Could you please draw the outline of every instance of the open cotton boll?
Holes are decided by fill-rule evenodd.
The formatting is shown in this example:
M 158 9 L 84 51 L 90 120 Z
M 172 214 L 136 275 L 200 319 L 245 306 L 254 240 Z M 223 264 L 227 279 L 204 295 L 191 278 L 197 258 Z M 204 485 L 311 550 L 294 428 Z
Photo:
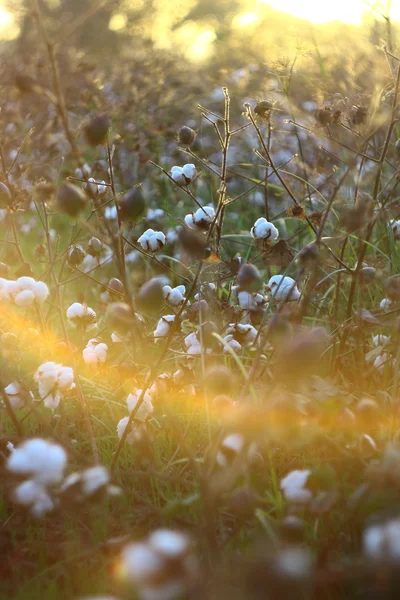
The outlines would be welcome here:
M 176 560 L 185 555 L 188 551 L 190 547 L 190 540 L 188 536 L 183 533 L 167 529 L 158 529 L 150 534 L 148 540 L 150 546 L 160 554 L 170 559 Z
M 229 351 L 227 347 L 226 346 L 227 345 L 235 351 L 240 351 L 242 347 L 240 343 L 236 340 L 234 338 L 233 334 L 229 334 L 225 336 L 224 336 L 223 340 L 225 344 L 226 344 L 223 350 L 224 353 L 228 353 Z
M 311 470 L 293 470 L 281 480 L 280 486 L 287 501 L 296 504 L 307 504 L 312 498 L 312 492 L 305 487 L 308 479 L 311 473 Z
M 279 236 L 279 230 L 273 224 L 269 222 L 263 216 L 256 221 L 250 231 L 251 235 L 254 239 L 261 239 L 272 242 L 277 240 Z
M 81 303 L 75 302 L 67 309 L 67 317 L 70 323 L 74 327 L 79 327 L 87 331 L 91 330 L 96 326 L 95 322 L 97 318 L 96 312 L 92 309 L 86 305 Z
M 8 280 L 4 278 L 0 278 L 0 302 L 10 302 L 11 298 L 10 299 L 9 286 L 9 282 Z
M 123 571 L 129 579 L 136 583 L 140 583 L 140 581 L 156 575 L 163 569 L 164 565 L 162 557 L 152 548 L 145 543 L 139 543 L 132 543 L 125 547 L 122 553 L 122 561 Z
M 386 345 L 390 343 L 390 336 L 385 335 L 381 334 L 376 334 L 378 335 L 373 336 L 372 341 L 373 346 L 377 347 L 383 345 L 381 346 Z
M 175 319 L 175 315 L 166 315 L 162 317 L 161 317 L 153 334 L 153 335 L 157 342 L 157 338 L 165 337 L 169 334 L 170 328 Z
M 26 290 L 33 290 L 36 282 L 34 278 L 27 276 L 21 276 L 16 280 L 16 284 L 17 288 L 19 291 Z
M 142 402 L 134 418 L 140 421 L 145 421 L 154 410 L 150 394 L 146 391 L 143 398 Z M 141 396 L 143 390 L 139 389 L 134 392 L 129 394 L 126 401 L 129 411 L 131 414 L 136 407 Z
M 264 300 L 263 296 L 259 293 L 252 293 L 245 291 L 239 291 L 237 295 L 239 304 L 241 308 L 251 311 L 256 311 L 264 304 Z
M 257 330 L 253 326 L 249 324 L 244 324 L 239 323 L 235 324 L 230 324 L 225 332 L 229 335 L 230 334 L 241 344 L 248 346 L 252 345 L 256 339 L 257 335 Z
M 300 291 L 298 290 L 296 282 L 291 277 L 280 275 L 276 275 L 271 277 L 268 283 L 268 287 L 270 290 L 274 299 L 278 301 L 294 301 L 298 299 L 301 295 Z
M 13 409 L 17 410 L 24 407 L 25 403 L 23 396 L 23 390 L 19 382 L 14 381 L 4 388 L 4 392 L 5 392 L 13 408 Z M 32 393 L 30 397 L 33 397 Z
M 14 489 L 13 496 L 15 502 L 22 505 L 31 506 L 31 511 L 34 516 L 40 518 L 44 516 L 48 512 L 52 511 L 55 505 L 54 502 L 48 493 L 45 487 L 33 480 L 27 480 L 19 485 Z
M 384 311 L 385 312 L 389 312 L 392 308 L 392 300 L 388 298 L 384 298 L 380 303 L 380 309 Z
M 197 335 L 196 332 L 192 332 L 184 338 L 184 343 L 187 350 L 187 353 L 191 355 L 198 355 L 202 353 L 202 347 Z
M 49 295 L 49 291 L 48 286 L 43 282 L 39 281 L 34 283 L 33 290 L 32 290 L 35 296 L 35 298 L 36 302 L 41 303 L 42 303 L 46 300 Z
M 86 364 L 91 364 L 95 365 L 100 364 L 104 364 L 107 358 L 108 346 L 104 343 L 100 342 L 95 339 L 91 339 L 88 343 L 86 347 L 83 351 L 83 359 Z
M 400 561 L 400 519 L 394 518 L 386 522 L 368 526 L 363 534 L 363 548 L 365 555 L 374 560 L 391 560 Z
M 25 290 L 18 292 L 14 297 L 14 302 L 17 306 L 24 307 L 28 307 L 32 305 L 35 301 L 35 295 L 33 291 L 29 290 Z
M 186 215 L 184 220 L 187 226 L 191 228 L 207 229 L 213 221 L 215 217 L 215 209 L 211 206 L 204 206 L 206 207 L 199 208 L 196 212 Z
M 185 164 L 183 167 L 173 166 L 171 170 L 171 177 L 177 184 L 182 186 L 189 185 L 195 178 L 197 174 L 196 168 L 194 164 Z
M 7 460 L 6 466 L 7 470 L 13 473 L 23 475 L 31 475 L 36 482 L 46 485 L 58 483 L 62 479 L 64 470 L 67 463 L 67 455 L 64 449 L 60 445 L 38 438 L 34 438 L 24 442 L 11 453 Z
M 152 229 L 148 229 L 139 237 L 138 242 L 143 249 L 148 252 L 155 252 L 159 251 L 164 247 L 166 243 L 166 239 L 164 234 L 159 231 L 155 231 Z
M 168 285 L 164 285 L 162 289 L 164 297 L 167 302 L 173 306 L 179 306 L 185 299 L 184 295 L 186 291 L 185 286 L 183 285 L 176 286 L 175 288 L 170 288 L 172 287 Z

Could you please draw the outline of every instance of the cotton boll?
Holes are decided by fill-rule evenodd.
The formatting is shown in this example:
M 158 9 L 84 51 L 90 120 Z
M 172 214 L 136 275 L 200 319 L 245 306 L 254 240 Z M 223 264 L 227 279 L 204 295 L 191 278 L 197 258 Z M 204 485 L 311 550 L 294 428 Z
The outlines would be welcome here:
M 287 276 L 280 275 L 276 275 L 271 277 L 268 283 L 268 288 L 269 288 L 274 299 L 278 301 L 294 301 L 298 299 L 301 294 L 297 287 L 295 280 Z
M 27 506 L 31 506 L 32 514 L 39 519 L 54 508 L 54 503 L 47 491 L 45 487 L 32 480 L 28 480 L 16 487 L 14 491 L 14 502 Z
M 67 318 L 70 320 L 83 317 L 84 313 L 85 312 L 84 307 L 81 303 L 75 302 L 67 309 Z
M 90 364 L 94 365 L 106 363 L 108 347 L 105 343 L 102 343 L 95 339 L 93 339 L 88 342 L 87 347 L 83 351 L 83 359 L 86 364 Z
M 182 167 L 174 166 L 171 170 L 171 178 L 179 185 L 183 186 L 188 185 L 193 181 L 196 176 L 197 172 L 194 164 L 187 164 Z
M 211 206 L 206 206 L 201 208 L 200 208 L 194 213 L 185 216 L 185 223 L 191 228 L 207 229 L 213 221 L 215 217 L 215 209 Z
M 196 224 L 194 220 L 194 214 L 192 213 L 188 214 L 184 217 L 185 224 L 189 227 L 189 228 L 194 229 L 196 228 Z
M 89 468 L 82 472 L 81 476 L 82 482 L 82 491 L 85 496 L 89 496 L 93 494 L 103 487 L 107 485 L 110 481 L 110 475 L 108 469 L 101 465 L 100 465 Z
M 277 240 L 279 236 L 279 232 L 277 228 L 273 224 L 269 222 L 263 216 L 255 222 L 250 232 L 252 237 L 256 239 L 261 239 L 266 241 L 273 242 Z
M 165 315 L 159 320 L 156 328 L 153 334 L 153 335 L 155 339 L 159 338 L 168 336 L 170 330 L 170 326 L 171 326 L 175 319 L 175 315 Z
M 264 303 L 264 299 L 262 295 L 258 293 L 250 293 L 246 291 L 239 291 L 238 294 L 238 299 L 240 307 L 243 309 L 251 311 L 255 311 L 259 310 Z
M 145 421 L 154 410 L 152 403 L 150 394 L 146 391 L 144 394 L 142 401 L 138 410 L 134 418 L 141 421 Z M 134 392 L 129 394 L 127 398 L 127 404 L 129 412 L 132 413 L 136 407 L 141 396 L 143 390 L 139 389 Z
M 227 334 L 223 339 L 224 343 L 234 350 L 235 352 L 239 352 L 242 348 L 241 344 L 236 340 L 235 340 L 233 335 L 231 334 Z M 225 346 L 223 352 L 225 353 L 229 353 L 229 349 Z
M 161 232 L 148 229 L 139 237 L 138 242 L 145 251 L 150 252 L 156 252 L 161 250 L 165 246 L 166 242 L 165 235 Z
M 36 283 L 35 279 L 31 277 L 26 276 L 22 276 L 17 279 L 16 282 L 17 289 L 20 291 L 27 290 L 33 290 Z
M 194 164 L 185 164 L 182 170 L 184 176 L 189 183 L 196 177 L 196 168 Z
M 392 300 L 388 298 L 384 298 L 380 303 L 380 309 L 384 311 L 385 312 L 389 312 L 391 309 L 392 311 Z
M 73 387 L 74 381 L 74 373 L 72 367 L 67 367 L 61 366 L 58 371 L 57 381 L 59 388 L 63 389 L 67 391 Z
M 97 318 L 96 312 L 91 308 L 82 303 L 74 302 L 67 310 L 67 317 L 70 323 L 74 327 L 79 327 L 86 331 L 88 331 L 96 327 L 95 322 Z
M 149 535 L 148 542 L 151 547 L 160 554 L 171 559 L 176 560 L 183 556 L 188 552 L 190 545 L 189 537 L 184 534 L 183 533 L 167 529 L 158 529 Z
M 184 295 L 186 290 L 184 285 L 180 285 L 172 289 L 169 285 L 165 285 L 162 289 L 164 297 L 167 302 L 173 306 L 178 306 L 183 303 L 185 299 Z
M 13 451 L 7 460 L 6 467 L 11 473 L 20 474 L 32 475 L 35 481 L 44 485 L 58 483 L 62 478 L 67 461 L 67 455 L 64 449 L 60 445 L 38 438 L 34 438 L 24 442 Z
M 14 410 L 17 410 L 23 408 L 25 404 L 23 396 L 23 391 L 21 386 L 19 382 L 15 381 L 4 388 L 4 392 L 5 392 Z
M 33 291 L 29 290 L 24 290 L 22 291 L 17 293 L 14 297 L 14 302 L 17 306 L 24 307 L 28 307 L 32 305 L 35 301 L 35 295 Z
M 216 458 L 217 462 L 220 467 L 226 467 L 241 451 L 244 445 L 244 439 L 242 435 L 237 433 L 233 433 L 224 438 L 219 451 Z
M 128 579 L 135 583 L 139 583 L 141 581 L 156 575 L 163 569 L 164 563 L 159 554 L 145 543 L 133 543 L 125 547 L 122 553 L 122 568 Z
M 383 523 L 369 526 L 364 532 L 363 537 L 363 549 L 367 557 L 376 560 L 391 560 L 396 562 L 400 560 L 400 519 L 396 518 Z
M 36 281 L 32 291 L 34 292 L 36 302 L 41 303 L 42 303 L 46 300 L 49 295 L 49 291 L 48 287 L 44 282 L 38 281 L 37 283 Z
M 312 498 L 312 492 L 305 487 L 311 472 L 310 470 L 294 470 L 288 474 L 285 478 L 282 479 L 280 486 L 287 501 L 296 504 L 307 504 Z

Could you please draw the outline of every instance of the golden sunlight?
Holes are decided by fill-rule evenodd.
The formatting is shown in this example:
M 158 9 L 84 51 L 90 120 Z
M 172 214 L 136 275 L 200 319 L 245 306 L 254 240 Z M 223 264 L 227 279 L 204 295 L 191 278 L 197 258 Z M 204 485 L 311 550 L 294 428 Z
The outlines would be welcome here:
M 314 23 L 323 23 L 335 21 L 356 25 L 361 25 L 363 16 L 367 12 L 371 11 L 372 7 L 380 14 L 387 15 L 389 9 L 391 20 L 400 21 L 400 4 L 399 0 L 395 0 L 391 2 L 386 1 L 370 2 L 363 0 L 336 0 L 333 2 L 322 2 L 319 0 L 256 0 L 258 5 L 268 6 Z

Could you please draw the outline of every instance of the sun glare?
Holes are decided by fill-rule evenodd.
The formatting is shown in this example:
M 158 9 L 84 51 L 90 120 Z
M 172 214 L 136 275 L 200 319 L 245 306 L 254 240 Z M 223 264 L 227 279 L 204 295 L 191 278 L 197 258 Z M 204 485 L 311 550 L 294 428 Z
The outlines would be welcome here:
M 257 4 L 271 7 L 278 10 L 309 21 L 315 23 L 323 23 L 335 21 L 356 25 L 361 25 L 363 14 L 371 9 L 364 0 L 335 0 L 332 2 L 321 2 L 321 0 L 257 0 Z M 393 20 L 400 21 L 400 0 L 394 0 L 391 4 L 390 16 Z M 380 12 L 385 13 L 385 8 L 388 2 L 371 2 Z

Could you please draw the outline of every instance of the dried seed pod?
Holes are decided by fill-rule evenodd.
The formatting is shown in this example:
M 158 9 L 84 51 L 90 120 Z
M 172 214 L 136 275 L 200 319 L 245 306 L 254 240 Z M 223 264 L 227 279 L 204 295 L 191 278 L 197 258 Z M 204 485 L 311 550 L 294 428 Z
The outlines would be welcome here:
M 56 202 L 58 209 L 72 217 L 76 217 L 84 208 L 87 202 L 87 198 L 82 189 L 71 183 L 63 183 L 58 189 L 56 195 Z
M 239 285 L 241 290 L 251 292 L 255 292 L 259 290 L 262 286 L 262 280 L 261 275 L 258 269 L 254 265 L 247 263 L 242 266 L 239 271 L 237 277 L 237 281 Z
M 112 329 L 115 329 L 124 333 L 125 334 L 127 333 L 127 329 L 133 325 L 135 321 L 135 316 L 132 311 L 130 306 L 128 304 L 121 302 L 109 304 L 107 311 L 107 321 Z
M 119 203 L 119 208 L 120 216 L 122 221 L 134 221 L 138 219 L 143 213 L 145 209 L 146 205 L 145 199 L 143 193 L 141 186 L 137 186 L 126 192 L 122 199 Z
M 163 281 L 158 277 L 154 277 L 144 284 L 140 289 L 136 297 L 136 305 L 139 311 L 151 314 L 158 314 L 164 304 L 163 285 Z
M 110 121 L 107 115 L 103 113 L 95 116 L 89 121 L 86 124 L 83 129 L 86 140 L 91 146 L 96 146 L 104 143 L 107 139 L 108 132 L 110 127 Z
M 268 118 L 270 115 L 271 110 L 272 110 L 274 105 L 273 101 L 267 100 L 263 100 L 265 101 L 259 101 L 254 108 L 254 113 L 258 116 L 262 118 Z
M 187 147 L 190 147 L 193 143 L 195 139 L 197 134 L 196 133 L 193 129 L 187 126 L 182 126 L 178 133 L 178 138 L 179 142 Z
M 68 248 L 67 255 L 67 261 L 70 267 L 75 267 L 82 263 L 86 255 L 86 254 L 82 246 L 78 245 L 73 245 Z
M 116 295 L 120 296 L 124 294 L 124 287 L 122 283 L 119 279 L 115 278 L 111 278 L 108 284 L 108 288 L 110 288 Z
M 102 242 L 96 237 L 92 237 L 89 241 L 87 246 L 87 250 L 90 255 L 94 257 L 99 256 L 103 248 L 104 247 Z
M 319 125 L 326 126 L 331 125 L 333 122 L 333 112 L 331 107 L 329 106 L 325 106 L 316 110 L 315 116 L 316 120 Z
M 201 233 L 191 229 L 187 227 L 181 227 L 178 232 L 178 236 L 180 244 L 184 250 L 191 258 L 196 259 L 203 259 L 210 255 L 209 250 L 206 245 L 206 240 L 205 236 Z

